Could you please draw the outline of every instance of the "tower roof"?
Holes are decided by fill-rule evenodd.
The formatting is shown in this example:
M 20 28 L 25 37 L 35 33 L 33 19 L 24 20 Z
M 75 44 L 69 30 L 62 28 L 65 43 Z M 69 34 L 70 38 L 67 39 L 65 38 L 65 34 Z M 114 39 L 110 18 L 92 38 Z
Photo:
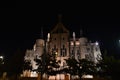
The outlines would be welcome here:
M 52 33 L 69 33 L 69 30 L 67 29 L 66 28 L 63 24 L 61 20 L 62 19 L 62 15 L 60 13 L 58 16 L 58 22 L 55 27 L 51 32 Z

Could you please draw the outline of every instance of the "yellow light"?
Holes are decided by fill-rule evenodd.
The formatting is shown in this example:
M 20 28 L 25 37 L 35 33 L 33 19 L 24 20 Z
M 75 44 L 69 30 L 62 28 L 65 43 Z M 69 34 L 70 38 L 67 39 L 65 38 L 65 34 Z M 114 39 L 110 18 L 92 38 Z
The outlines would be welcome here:
M 73 45 L 73 42 L 71 42 L 71 45 Z
M 93 78 L 93 75 L 84 75 L 81 77 L 86 78 Z
M 76 45 L 79 45 L 81 43 L 77 42 L 76 41 Z
M 55 52 L 56 55 L 59 53 Z

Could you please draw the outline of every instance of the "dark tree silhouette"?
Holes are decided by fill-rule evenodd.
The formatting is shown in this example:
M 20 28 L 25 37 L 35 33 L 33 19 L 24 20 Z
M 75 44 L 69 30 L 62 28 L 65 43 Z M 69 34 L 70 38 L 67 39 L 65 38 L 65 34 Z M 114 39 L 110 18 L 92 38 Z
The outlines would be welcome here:
M 24 61 L 23 70 L 32 70 L 32 68 L 31 64 L 29 60 L 26 60 Z
M 17 78 L 19 75 L 20 77 L 20 73 L 21 74 L 23 70 L 24 60 L 24 51 L 22 51 L 19 49 L 16 51 L 15 52 L 13 55 L 14 56 L 12 56 L 6 60 L 4 68 L 4 71 L 7 72 L 7 76 L 15 76 Z
M 98 69 L 99 67 L 98 74 L 101 78 L 102 77 L 109 79 L 116 80 L 120 79 L 118 74 L 120 74 L 120 59 L 115 59 L 114 56 L 107 56 L 107 54 L 104 54 L 103 57 L 103 59 L 99 61 L 99 63 L 97 65 Z
M 35 60 L 37 63 L 38 67 L 37 71 L 41 74 L 41 80 L 42 78 L 42 77 L 44 73 L 48 75 L 55 75 L 59 72 L 53 69 L 55 68 L 59 68 L 59 65 L 54 55 L 55 54 L 47 53 L 43 53 L 42 56 L 41 55 L 38 59 L 37 56 Z
M 66 61 L 68 68 L 64 70 L 71 75 L 78 75 L 80 79 L 81 80 L 82 76 L 88 74 L 92 74 L 93 75 L 96 71 L 96 69 L 94 63 L 85 59 L 81 59 L 77 61 L 76 59 L 72 58 L 68 58 Z M 71 78 L 71 77 L 70 76 L 70 78 Z
M 82 76 L 85 75 L 89 75 L 87 74 L 92 75 L 94 75 L 96 71 L 96 68 L 94 62 L 90 61 L 89 61 L 86 59 L 80 59 L 78 63 L 78 70 L 77 68 L 78 72 L 79 73 L 77 73 L 80 79 L 81 80 Z

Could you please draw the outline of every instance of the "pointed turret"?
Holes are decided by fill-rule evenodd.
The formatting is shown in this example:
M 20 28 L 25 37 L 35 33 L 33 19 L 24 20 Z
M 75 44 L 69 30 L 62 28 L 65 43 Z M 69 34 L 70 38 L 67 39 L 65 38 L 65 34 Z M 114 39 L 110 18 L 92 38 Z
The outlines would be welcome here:
M 85 45 L 88 41 L 88 40 L 83 34 L 83 29 L 80 29 L 80 36 L 79 40 L 81 45 Z
M 43 39 L 43 27 L 41 27 L 41 30 L 40 39 Z
M 41 27 L 41 29 L 40 38 L 38 39 L 36 39 L 36 44 L 35 42 L 34 50 L 36 50 L 35 54 L 36 52 L 36 54 L 41 56 L 43 54 L 44 50 L 45 42 L 43 38 L 43 27 Z

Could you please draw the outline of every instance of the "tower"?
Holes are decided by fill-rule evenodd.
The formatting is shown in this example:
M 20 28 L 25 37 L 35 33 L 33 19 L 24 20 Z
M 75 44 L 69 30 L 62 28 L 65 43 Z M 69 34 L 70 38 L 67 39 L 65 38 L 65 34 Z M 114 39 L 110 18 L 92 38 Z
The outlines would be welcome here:
M 63 61 L 65 58 L 69 56 L 69 43 L 68 45 L 69 41 L 69 32 L 63 24 L 61 20 L 62 16 L 60 15 L 58 15 L 58 22 L 54 28 L 51 32 L 51 36 L 50 47 L 50 51 L 55 52 L 57 54 L 57 58 L 58 60 L 62 60 Z M 61 62 L 62 67 L 63 65 L 65 63 Z
M 43 28 L 41 26 L 41 31 L 40 38 L 36 40 L 36 41 L 34 46 L 35 54 L 41 56 L 42 55 L 44 50 L 45 42 L 43 38 Z
M 37 56 L 39 57 L 40 56 L 44 53 L 55 53 L 55 58 L 58 60 L 60 60 L 60 67 L 59 69 L 57 68 L 59 70 L 67 67 L 65 59 L 72 58 L 77 59 L 75 60 L 79 61 L 79 59 L 87 59 L 91 61 L 95 61 L 93 62 L 97 63 L 99 58 L 100 60 L 101 58 L 101 54 L 99 44 L 97 42 L 93 42 L 93 43 L 88 40 L 87 37 L 83 36 L 83 32 L 84 31 L 80 30 L 80 34 L 78 35 L 81 37 L 78 37 L 74 34 L 77 32 L 73 32 L 73 36 L 74 37 L 70 38 L 70 33 L 68 29 L 66 28 L 62 22 L 62 15 L 58 15 L 58 21 L 54 28 L 52 29 L 50 33 L 48 33 L 47 38 L 47 40 L 44 40 L 43 37 L 43 28 L 41 28 L 41 34 L 40 38 L 37 39 L 34 45 L 32 50 L 26 50 L 25 60 L 26 58 L 26 60 L 30 60 L 32 65 L 33 69 L 37 69 L 38 67 L 38 66 L 34 64 L 36 64 L 34 60 L 36 57 Z M 46 60 L 43 60 L 43 64 L 45 61 Z

